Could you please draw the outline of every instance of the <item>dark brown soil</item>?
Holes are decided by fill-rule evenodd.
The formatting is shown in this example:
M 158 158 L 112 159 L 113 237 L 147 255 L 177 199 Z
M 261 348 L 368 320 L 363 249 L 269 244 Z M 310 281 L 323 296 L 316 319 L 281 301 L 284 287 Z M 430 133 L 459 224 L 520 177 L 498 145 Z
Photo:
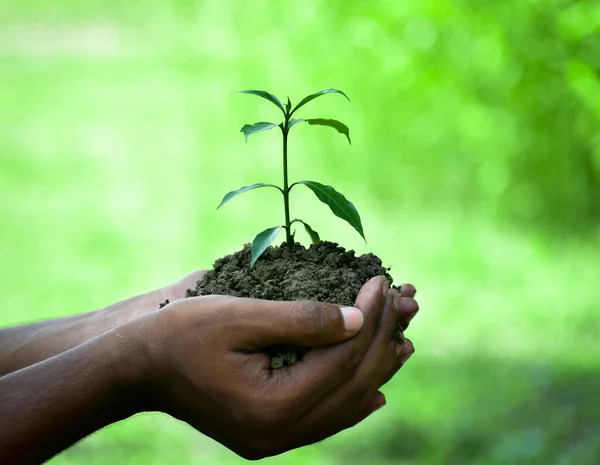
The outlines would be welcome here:
M 219 294 L 279 301 L 300 300 L 314 300 L 350 306 L 354 304 L 361 287 L 372 277 L 383 275 L 392 283 L 392 278 L 378 257 L 372 254 L 367 254 L 356 257 L 354 251 L 347 251 L 336 243 L 328 242 L 320 242 L 307 248 L 297 242 L 291 251 L 283 244 L 278 247 L 271 247 L 259 258 L 254 267 L 250 269 L 251 255 L 250 244 L 245 245 L 243 249 L 231 255 L 218 259 L 211 270 L 198 282 L 196 288 L 187 292 L 187 297 Z M 304 356 L 310 348 L 276 346 L 269 351 L 272 358 L 271 368 L 276 368 L 294 364 Z M 401 328 L 397 328 L 396 337 L 401 338 Z

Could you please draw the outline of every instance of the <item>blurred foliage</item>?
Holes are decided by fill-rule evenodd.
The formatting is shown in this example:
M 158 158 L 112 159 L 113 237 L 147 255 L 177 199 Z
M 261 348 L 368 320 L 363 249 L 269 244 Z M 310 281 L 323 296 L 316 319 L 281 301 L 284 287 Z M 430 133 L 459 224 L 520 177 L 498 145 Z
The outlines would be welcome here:
M 121 47 L 144 45 L 145 51 L 163 63 L 146 63 L 146 72 L 157 78 L 157 70 L 181 72 L 180 78 L 194 88 L 189 98 L 192 113 L 231 97 L 217 76 L 235 87 L 240 83 L 301 95 L 318 82 L 343 82 L 359 107 L 349 111 L 361 115 L 363 149 L 357 157 L 367 157 L 366 187 L 381 199 L 406 200 L 417 206 L 475 208 L 531 223 L 568 227 L 598 224 L 600 217 L 600 15 L 597 1 L 511 1 L 491 3 L 480 0 L 427 0 L 423 2 L 316 0 L 292 4 L 265 0 L 240 5 L 215 1 L 155 2 L 144 5 L 110 5 L 90 1 L 37 5 L 30 10 L 23 3 L 7 6 L 7 18 L 23 16 L 62 25 L 60 29 L 92 19 L 98 24 L 87 40 L 80 30 L 83 47 L 104 56 Z M 395 170 L 380 170 L 381 163 L 391 157 L 391 150 L 401 162 L 403 177 L 423 181 L 398 183 Z M 351 164 L 340 173 L 349 176 L 354 168 Z M 71 73 L 82 72 L 70 59 Z M 209 86 L 202 78 L 207 75 L 215 76 Z M 337 161 L 333 156 L 325 161 L 331 168 Z M 116 83 L 123 78 L 119 72 L 110 79 Z M 24 45 L 31 48 L 36 34 Z M 17 46 L 12 59 L 20 60 Z M 14 100 L 28 97 L 16 94 Z
M 349 15 L 353 38 L 363 47 L 349 47 L 335 52 L 352 54 L 357 63 L 369 63 L 353 71 L 365 82 L 376 84 L 377 90 L 370 103 L 374 106 L 368 114 L 366 134 L 396 134 L 401 143 L 397 149 L 402 156 L 402 177 L 422 179 L 421 183 L 397 182 L 395 171 L 389 170 L 371 179 L 371 188 L 383 198 L 390 198 L 402 192 L 401 198 L 409 198 L 419 205 L 452 204 L 489 210 L 533 223 L 541 221 L 571 227 L 585 223 L 597 225 L 600 220 L 600 12 L 598 2 L 538 1 L 484 2 L 470 1 L 390 2 L 338 2 L 337 16 Z M 374 138 L 369 141 L 372 165 L 380 163 L 380 154 L 390 150 L 388 137 Z M 379 91 L 387 97 L 383 106 Z
M 245 144 L 239 129 L 244 123 L 276 118 L 277 108 L 232 93 L 243 88 L 264 89 L 296 102 L 307 93 L 330 87 L 342 88 L 353 101 L 341 107 L 338 99 L 320 99 L 298 112 L 298 118 L 337 117 L 351 128 L 352 146 L 329 129 L 298 127 L 290 141 L 290 171 L 295 179 L 311 179 L 338 187 L 360 210 L 368 244 L 309 196 L 293 196 L 292 210 L 318 230 L 324 239 L 380 255 L 398 282 L 414 282 L 422 311 L 407 333 L 418 351 L 396 379 L 383 388 L 389 405 L 358 427 L 324 443 L 266 461 L 280 465 L 361 463 L 380 464 L 596 464 L 598 455 L 597 345 L 600 269 L 600 5 L 597 1 L 529 0 L 494 2 L 479 0 L 305 0 L 301 2 L 203 0 L 126 2 L 86 0 L 0 2 L 0 291 L 3 296 L 0 324 L 5 325 L 94 309 L 166 283 L 241 247 L 262 226 L 281 222 L 281 207 L 261 188 L 215 212 L 223 192 L 257 182 L 281 184 L 278 134 L 264 133 Z M 143 415 L 95 434 L 53 461 L 57 464 L 243 463 L 232 454 L 175 421 L 159 415 Z

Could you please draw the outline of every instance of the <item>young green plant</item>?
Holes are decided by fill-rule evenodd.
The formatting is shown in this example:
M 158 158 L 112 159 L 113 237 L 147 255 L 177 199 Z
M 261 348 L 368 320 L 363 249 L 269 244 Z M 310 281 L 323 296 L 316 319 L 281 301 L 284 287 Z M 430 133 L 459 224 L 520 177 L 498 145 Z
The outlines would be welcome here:
M 282 152 L 283 158 L 283 186 L 260 183 L 242 187 L 225 195 L 218 208 L 235 197 L 250 190 L 263 187 L 271 187 L 277 189 L 283 197 L 285 224 L 266 229 L 257 235 L 252 242 L 251 251 L 252 255 L 251 268 L 275 239 L 281 230 L 285 229 L 287 246 L 291 250 L 294 243 L 294 234 L 291 230 L 293 223 L 301 223 L 310 237 L 313 243 L 320 242 L 319 234 L 307 223 L 300 219 L 290 220 L 290 192 L 296 185 L 305 185 L 316 195 L 319 200 L 329 206 L 333 214 L 346 221 L 365 239 L 360 217 L 353 204 L 331 186 L 312 181 L 299 181 L 289 184 L 288 169 L 288 138 L 291 129 L 299 123 L 306 123 L 313 125 L 330 127 L 342 134 L 351 142 L 348 126 L 336 120 L 320 118 L 304 119 L 295 119 L 291 117 L 303 106 L 316 98 L 326 94 L 335 93 L 340 94 L 350 101 L 346 94 L 340 90 L 334 89 L 326 89 L 305 97 L 293 109 L 289 97 L 285 106 L 281 102 L 276 96 L 265 91 L 255 90 L 245 90 L 240 92 L 261 97 L 269 101 L 278 107 L 283 114 L 284 119 L 281 123 L 261 122 L 244 125 L 241 130 L 247 142 L 251 135 L 277 127 L 281 129 L 283 140 Z

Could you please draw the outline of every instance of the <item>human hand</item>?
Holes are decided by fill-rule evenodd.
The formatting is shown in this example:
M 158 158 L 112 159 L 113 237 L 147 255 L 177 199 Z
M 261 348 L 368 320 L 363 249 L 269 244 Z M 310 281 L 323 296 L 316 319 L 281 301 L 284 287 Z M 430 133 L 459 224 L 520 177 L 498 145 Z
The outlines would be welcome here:
M 317 302 L 277 302 L 221 296 L 196 297 L 175 301 L 161 310 L 119 330 L 125 370 L 131 370 L 130 355 L 135 358 L 136 384 L 143 387 L 145 394 L 141 409 L 162 411 L 188 423 L 245 458 L 256 460 L 321 440 L 361 421 L 386 402 L 378 389 L 394 375 L 415 348 L 408 339 L 402 346 L 392 338 L 397 320 L 406 326 L 410 317 L 417 309 L 412 286 L 403 286 L 401 294 L 390 288 L 384 277 L 375 277 L 365 285 L 358 296 L 355 309 Z M 269 357 L 263 349 L 278 344 L 292 344 L 313 347 L 301 363 L 271 371 Z M 133 389 L 132 394 L 139 400 L 141 391 Z
M 208 270 L 201 270 L 190 273 L 177 281 L 159 289 L 127 299 L 106 307 L 100 311 L 106 313 L 126 315 L 131 314 L 136 318 L 158 310 L 161 303 L 166 302 L 173 302 L 185 298 L 187 289 L 194 289 L 198 280 L 199 282 Z M 127 321 L 121 321 L 120 324 L 123 324 Z M 107 318 L 104 314 L 102 318 Z

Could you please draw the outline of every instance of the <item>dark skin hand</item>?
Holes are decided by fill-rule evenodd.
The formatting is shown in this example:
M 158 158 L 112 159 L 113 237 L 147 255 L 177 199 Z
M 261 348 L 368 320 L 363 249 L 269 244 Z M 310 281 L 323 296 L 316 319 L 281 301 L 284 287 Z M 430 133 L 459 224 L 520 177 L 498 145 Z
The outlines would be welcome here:
M 392 337 L 396 320 L 405 326 L 418 309 L 412 285 L 402 286 L 401 294 L 389 288 L 384 278 L 378 276 L 367 283 L 357 298 L 356 309 L 341 309 L 336 305 L 313 302 L 273 302 L 224 296 L 210 296 L 176 300 L 158 312 L 150 308 L 126 323 L 98 333 L 86 341 L 48 358 L 30 357 L 42 361 L 0 377 L 0 463 L 29 464 L 42 462 L 99 428 L 142 411 L 161 411 L 183 420 L 247 459 L 259 459 L 321 440 L 359 422 L 386 402 L 379 388 L 392 377 L 415 350 L 410 340 L 401 346 Z M 271 371 L 264 347 L 283 343 L 314 347 L 300 364 Z M 88 325 L 84 334 L 94 334 Z

